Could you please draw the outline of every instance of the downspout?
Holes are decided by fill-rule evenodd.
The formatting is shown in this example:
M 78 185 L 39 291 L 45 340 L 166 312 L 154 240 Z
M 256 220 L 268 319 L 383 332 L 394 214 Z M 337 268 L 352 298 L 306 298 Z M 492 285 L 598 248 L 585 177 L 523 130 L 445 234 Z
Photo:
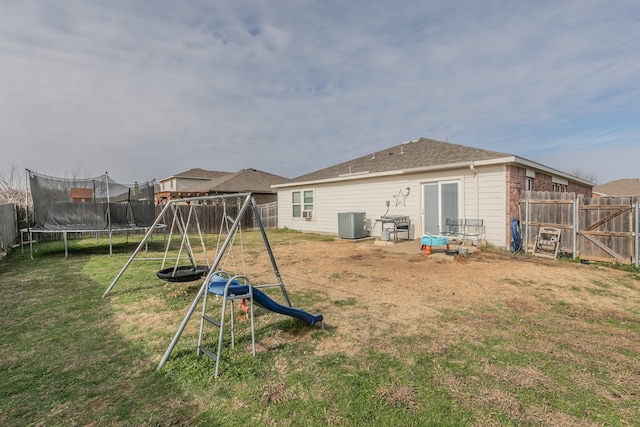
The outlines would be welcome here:
M 470 169 L 472 170 L 474 174 L 476 199 L 476 219 L 480 219 L 479 210 L 479 186 L 477 172 L 473 160 L 470 164 Z

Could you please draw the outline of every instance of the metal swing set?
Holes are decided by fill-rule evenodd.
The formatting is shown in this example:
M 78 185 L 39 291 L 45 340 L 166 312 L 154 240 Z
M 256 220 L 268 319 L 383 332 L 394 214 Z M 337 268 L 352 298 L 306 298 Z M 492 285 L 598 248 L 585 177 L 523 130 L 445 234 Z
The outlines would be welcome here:
M 183 210 L 179 209 L 180 205 L 173 203 L 170 207 L 173 217 L 169 234 L 168 243 L 166 247 L 161 268 L 157 273 L 158 278 L 171 282 L 185 282 L 199 280 L 206 276 L 210 267 L 209 257 L 198 214 L 194 208 L 200 205 L 190 202 L 188 213 L 185 220 Z M 222 221 L 220 225 L 215 253 L 220 252 L 222 233 L 231 234 L 230 229 L 235 219 L 228 214 L 226 198 L 214 199 L 215 203 L 221 202 L 223 208 Z M 196 259 L 196 253 L 189 237 L 190 225 L 194 221 L 204 259 L 204 265 L 200 265 Z M 165 268 L 169 257 L 173 234 L 177 230 L 181 237 L 180 246 L 173 266 Z M 223 268 L 226 264 L 227 259 L 231 256 L 234 266 L 235 264 L 233 248 L 236 234 L 234 234 L 234 238 L 231 242 L 224 261 Z M 244 272 L 244 255 L 242 239 L 242 227 L 238 227 L 238 232 L 240 236 L 242 267 Z M 237 211 L 241 211 L 241 197 L 237 197 Z M 189 265 L 179 265 L 184 258 L 188 261 Z
M 298 318 L 312 325 L 322 322 L 322 315 L 312 315 L 302 310 L 291 307 L 291 303 L 272 251 L 255 199 L 250 192 L 223 195 L 196 197 L 169 201 L 157 218 L 154 226 L 162 220 L 170 208 L 174 212 L 170 236 L 176 230 L 181 236 L 181 244 L 173 267 L 165 268 L 171 237 L 166 246 L 162 267 L 157 276 L 168 281 L 204 280 L 178 329 L 158 365 L 157 369 L 161 369 L 167 361 L 199 303 L 202 299 L 202 311 L 197 349 L 198 354 L 206 354 L 216 362 L 215 376 L 218 376 L 225 321 L 225 313 L 228 301 L 231 309 L 231 346 L 235 344 L 233 311 L 233 301 L 241 299 L 249 303 L 247 313 L 250 317 L 253 355 L 255 356 L 255 335 L 253 311 L 254 302 L 272 311 Z M 236 235 L 240 234 L 242 267 L 244 271 L 244 259 L 242 237 L 241 220 L 249 210 L 252 210 L 267 252 L 276 279 L 276 283 L 253 286 L 244 272 L 240 274 L 230 273 L 224 270 L 227 261 L 230 257 L 235 265 L 233 249 Z M 204 253 L 207 253 L 199 221 L 190 208 L 186 220 L 176 207 L 186 203 L 212 202 L 216 203 L 220 201 L 225 207 L 222 221 L 227 235 L 222 242 L 222 227 L 219 233 L 215 259 L 210 266 L 205 254 L 205 266 L 198 266 L 192 246 L 187 234 L 191 221 L 195 221 Z M 205 324 L 211 324 L 219 328 L 217 351 L 210 350 L 203 345 L 203 332 Z M 144 237 L 138 246 L 104 293 L 103 297 L 107 296 L 142 249 L 150 236 L 151 230 Z M 217 299 L 222 298 L 222 310 L 219 321 L 207 315 L 207 293 L 214 293 Z M 281 291 L 285 304 L 276 303 L 258 289 L 277 286 Z M 237 215 L 234 219 L 227 214 L 225 202 L 230 199 L 235 199 L 239 202 Z M 180 260 L 186 259 L 181 252 L 185 252 L 190 265 L 180 266 Z

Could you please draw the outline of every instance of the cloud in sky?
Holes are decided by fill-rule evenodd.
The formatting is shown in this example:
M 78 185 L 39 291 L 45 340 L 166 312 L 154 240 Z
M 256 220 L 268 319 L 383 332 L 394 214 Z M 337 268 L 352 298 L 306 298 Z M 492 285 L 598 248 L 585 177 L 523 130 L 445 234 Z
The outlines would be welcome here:
M 14 166 L 59 176 L 82 165 L 98 175 L 106 170 L 121 183 L 161 178 L 195 167 L 233 172 L 248 166 L 291 178 L 412 139 L 426 137 L 509 153 L 568 172 L 578 169 L 597 176 L 600 183 L 620 178 L 638 177 L 640 114 L 640 5 L 627 1 L 584 0 L 515 2 L 505 1 L 391 1 L 269 1 L 203 1 L 40 1 L 20 2 L 0 0 L 0 172 Z

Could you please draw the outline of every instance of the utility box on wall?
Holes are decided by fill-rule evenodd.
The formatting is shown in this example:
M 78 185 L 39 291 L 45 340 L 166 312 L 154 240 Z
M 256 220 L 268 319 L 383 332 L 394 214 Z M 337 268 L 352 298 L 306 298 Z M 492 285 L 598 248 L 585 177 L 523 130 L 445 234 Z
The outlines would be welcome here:
M 339 237 L 345 239 L 357 239 L 366 237 L 365 222 L 366 212 L 345 212 L 343 213 L 338 213 L 338 225 Z

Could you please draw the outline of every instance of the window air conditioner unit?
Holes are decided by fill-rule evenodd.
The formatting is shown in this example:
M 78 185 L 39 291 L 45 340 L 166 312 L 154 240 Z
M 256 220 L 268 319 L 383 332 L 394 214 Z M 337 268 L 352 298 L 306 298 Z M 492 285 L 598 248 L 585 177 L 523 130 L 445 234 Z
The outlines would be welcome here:
M 311 210 L 304 210 L 302 213 L 302 217 L 307 219 L 311 219 L 313 215 L 313 211 Z

